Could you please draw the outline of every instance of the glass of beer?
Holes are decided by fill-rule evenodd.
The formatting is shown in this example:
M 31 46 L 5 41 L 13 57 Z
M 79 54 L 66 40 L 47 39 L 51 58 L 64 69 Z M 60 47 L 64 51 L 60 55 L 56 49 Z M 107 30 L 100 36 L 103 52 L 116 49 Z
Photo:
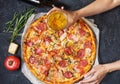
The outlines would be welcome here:
M 50 12 L 48 15 L 47 22 L 49 27 L 55 30 L 60 30 L 64 29 L 67 25 L 67 21 L 68 23 L 67 19 L 67 15 L 61 11 L 58 11 L 57 10 Z

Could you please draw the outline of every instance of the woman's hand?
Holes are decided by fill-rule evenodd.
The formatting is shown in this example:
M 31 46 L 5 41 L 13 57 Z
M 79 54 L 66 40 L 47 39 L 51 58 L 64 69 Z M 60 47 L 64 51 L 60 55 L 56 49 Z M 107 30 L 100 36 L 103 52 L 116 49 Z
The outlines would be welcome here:
M 64 10 L 64 7 L 61 7 L 61 9 L 56 7 L 53 7 L 48 13 L 48 14 L 53 11 L 60 11 L 64 13 L 65 14 L 66 14 L 68 21 L 68 23 L 66 27 L 68 28 L 70 26 L 79 19 L 79 18 L 76 12 L 74 11 L 70 11 Z
M 61 9 L 56 7 L 52 8 L 48 13 L 48 15 L 51 11 L 55 11 L 56 10 L 64 12 L 67 16 L 68 20 L 68 23 L 66 27 L 69 27 L 70 26 L 75 22 L 81 17 L 91 16 L 96 14 L 100 14 L 101 13 L 109 10 L 113 8 L 115 8 L 115 7 L 120 5 L 120 0 L 95 0 L 95 1 L 88 5 L 80 9 L 75 11 L 71 11 L 63 10 L 65 8 L 61 7 Z
M 107 69 L 108 66 L 104 64 L 105 65 L 98 65 L 96 66 L 90 71 L 85 75 L 85 79 L 81 81 L 80 80 L 80 84 L 99 84 L 101 81 L 109 71 L 108 67 Z

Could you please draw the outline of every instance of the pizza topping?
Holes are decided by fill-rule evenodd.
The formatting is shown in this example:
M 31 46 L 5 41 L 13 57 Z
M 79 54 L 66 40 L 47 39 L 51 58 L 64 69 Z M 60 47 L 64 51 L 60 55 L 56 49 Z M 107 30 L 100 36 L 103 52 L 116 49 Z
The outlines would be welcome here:
M 46 65 L 50 65 L 50 63 L 47 58 L 45 59 L 44 60 L 44 64 Z
M 45 65 L 39 65 L 39 71 L 44 74 L 46 74 L 46 71 L 49 71 L 49 68 Z
M 85 54 L 86 56 L 90 56 L 91 55 L 91 51 L 93 51 L 89 48 L 86 48 L 85 50 Z
M 67 34 L 68 33 L 63 33 L 60 37 L 61 42 L 62 41 L 66 38 Z
M 46 23 L 41 23 L 36 26 L 37 28 L 40 32 L 44 30 L 45 24 Z
M 81 27 L 79 31 L 79 32 L 81 36 L 85 36 L 86 34 L 85 29 L 84 31 Z
M 79 40 L 79 38 L 75 35 L 70 34 L 68 37 L 70 41 L 71 40 L 75 41 L 75 42 Z
M 82 58 L 85 56 L 85 50 L 84 49 L 80 49 L 77 53 L 77 57 Z
M 30 56 L 29 58 L 29 62 L 32 64 L 34 64 L 36 62 L 36 58 L 34 56 Z
M 63 60 L 59 62 L 59 66 L 62 67 L 66 67 L 67 65 L 66 61 L 64 60 Z
M 60 36 L 65 33 L 64 32 L 63 30 L 59 30 L 58 32 L 58 36 Z
M 92 43 L 90 41 L 86 41 L 84 45 L 85 48 L 92 48 Z
M 44 39 L 46 46 L 49 46 L 50 41 L 51 43 L 51 38 L 49 37 L 45 37 Z
M 63 74 L 66 78 L 70 79 L 69 78 L 73 77 L 73 73 L 71 71 L 67 71 Z
M 65 54 L 70 55 L 72 54 L 72 48 L 70 47 L 66 47 L 64 50 Z
M 51 42 L 51 38 L 49 37 L 47 37 L 43 39 L 45 40 L 43 41 L 47 42 Z
M 81 66 L 77 65 L 75 67 L 74 65 L 74 70 L 82 75 L 83 74 L 86 72 L 84 70 Z
M 61 56 L 54 56 L 54 60 L 58 61 L 62 61 L 62 60 Z
M 26 45 L 30 47 L 34 44 L 33 43 L 31 40 L 27 40 Z
M 73 40 L 72 34 L 70 34 L 69 36 L 68 34 L 68 39 L 71 40 Z
M 56 50 L 52 50 L 50 51 L 49 52 L 49 56 L 53 56 L 57 54 L 57 51 Z
M 85 72 L 83 68 L 79 68 L 80 72 L 79 70 L 80 75 L 83 75 Z
M 77 72 L 79 72 L 79 70 L 78 65 L 76 65 L 72 68 Z
M 42 53 L 42 49 L 40 48 L 36 48 L 35 50 L 35 54 L 39 54 Z
M 80 59 L 79 65 L 83 67 L 86 67 L 88 65 L 88 61 L 84 59 L 82 59 L 81 61 Z
M 46 70 L 43 74 L 46 76 L 48 76 L 49 72 L 49 70 Z

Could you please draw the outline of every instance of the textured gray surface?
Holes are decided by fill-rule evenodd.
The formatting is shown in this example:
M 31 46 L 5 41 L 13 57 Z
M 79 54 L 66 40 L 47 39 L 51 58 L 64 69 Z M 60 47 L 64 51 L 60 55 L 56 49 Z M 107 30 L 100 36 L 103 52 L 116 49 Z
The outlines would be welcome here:
M 120 59 L 120 23 L 120 7 L 118 7 L 102 14 L 96 15 L 91 17 L 87 17 L 90 18 L 95 19 L 95 23 L 99 26 L 97 27 L 100 28 L 100 42 L 99 55 L 99 59 L 100 63 L 108 63 L 113 62 Z M 0 84 L 31 84 L 24 76 L 21 72 L 20 68 L 19 70 L 14 72 L 8 71 L 4 68 L 3 63 L 4 60 L 7 55 L 10 55 L 7 51 L 9 44 L 10 34 L 4 33 L 2 33 L 5 28 L 5 23 L 11 19 L 15 11 L 16 12 L 20 12 L 20 13 L 32 6 L 28 4 L 21 2 L 17 0 L 0 0 Z M 87 5 L 93 1 L 95 0 L 60 0 L 69 6 L 70 7 L 66 9 L 73 10 L 75 10 L 83 7 Z M 120 71 L 116 71 L 107 75 L 104 79 L 101 84 L 120 84 Z M 46 7 L 41 7 L 39 8 L 35 7 L 35 11 L 36 13 L 41 12 L 45 12 L 49 11 L 50 8 Z M 20 57 L 20 47 L 16 55 L 16 56 Z M 19 44 L 20 44 L 20 38 L 17 38 L 16 42 Z

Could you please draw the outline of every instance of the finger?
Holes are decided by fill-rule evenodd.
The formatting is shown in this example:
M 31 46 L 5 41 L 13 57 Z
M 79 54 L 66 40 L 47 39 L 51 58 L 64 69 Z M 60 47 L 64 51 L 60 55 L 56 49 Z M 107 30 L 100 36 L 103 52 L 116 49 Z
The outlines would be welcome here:
M 97 75 L 95 73 L 93 76 L 85 80 L 79 81 L 82 83 L 88 83 L 92 82 L 97 81 Z
M 95 72 L 95 70 L 94 69 L 90 70 L 87 74 L 86 73 L 84 77 L 86 78 L 93 75 Z

